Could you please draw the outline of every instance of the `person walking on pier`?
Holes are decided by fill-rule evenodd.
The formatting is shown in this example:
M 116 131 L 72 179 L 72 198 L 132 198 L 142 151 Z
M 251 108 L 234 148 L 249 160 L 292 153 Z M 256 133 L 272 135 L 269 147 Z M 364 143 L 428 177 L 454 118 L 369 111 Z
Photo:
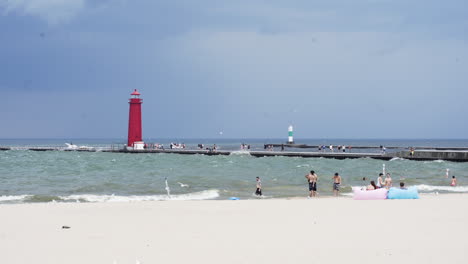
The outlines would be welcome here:
M 317 190 L 317 185 L 318 177 L 315 173 L 314 171 L 310 171 L 310 173 L 304 176 L 307 180 L 309 185 L 309 198 L 314 197 L 316 196 Z
M 380 145 L 380 148 L 381 154 L 384 154 L 382 155 L 386 154 L 386 147 L 382 145 Z
M 262 196 L 262 186 L 261 181 L 259 177 L 256 177 L 256 188 L 255 195 L 260 196 Z
M 339 192 L 340 184 L 341 184 L 341 180 L 342 180 L 340 175 L 337 173 L 335 173 L 332 179 L 333 179 L 333 188 L 334 196 L 338 196 Z

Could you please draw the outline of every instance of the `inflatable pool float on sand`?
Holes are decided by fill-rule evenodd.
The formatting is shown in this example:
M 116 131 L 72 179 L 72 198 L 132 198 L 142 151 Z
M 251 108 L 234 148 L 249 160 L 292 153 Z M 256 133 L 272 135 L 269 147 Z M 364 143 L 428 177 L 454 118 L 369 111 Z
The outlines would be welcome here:
M 356 200 L 383 200 L 387 198 L 387 189 L 383 188 L 378 189 L 374 190 L 362 190 L 358 187 L 354 188 L 353 189 L 353 198 Z
M 390 188 L 388 192 L 388 199 L 419 199 L 419 195 L 416 187 L 411 187 L 406 189 L 394 188 Z

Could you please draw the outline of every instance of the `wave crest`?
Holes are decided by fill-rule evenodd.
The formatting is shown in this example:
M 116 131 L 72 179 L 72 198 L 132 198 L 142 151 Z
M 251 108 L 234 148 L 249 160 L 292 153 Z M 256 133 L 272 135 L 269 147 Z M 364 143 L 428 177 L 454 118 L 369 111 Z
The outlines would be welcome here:
M 417 189 L 420 191 L 437 191 L 456 192 L 460 193 L 463 192 L 468 192 L 468 186 L 435 186 L 422 184 L 420 185 L 416 185 Z
M 26 199 L 30 195 L 3 195 L 5 196 L 0 196 L 0 202 L 17 201 L 21 201 Z
M 231 155 L 249 155 L 250 157 L 250 152 L 246 150 L 240 150 L 236 151 L 232 151 L 230 154 Z
M 179 201 L 188 200 L 203 200 L 214 199 L 219 197 L 219 190 L 205 190 L 205 191 L 183 194 L 169 195 L 154 195 L 140 196 L 132 195 L 128 196 L 114 195 L 101 195 L 85 194 L 65 196 L 60 196 L 61 199 L 66 201 L 75 200 L 73 201 L 94 202 L 126 202 L 149 201 L 162 201 L 181 200 Z
M 400 161 L 405 161 L 408 159 L 397 157 L 393 157 L 395 158 L 390 159 L 390 161 L 395 161 L 402 160 Z

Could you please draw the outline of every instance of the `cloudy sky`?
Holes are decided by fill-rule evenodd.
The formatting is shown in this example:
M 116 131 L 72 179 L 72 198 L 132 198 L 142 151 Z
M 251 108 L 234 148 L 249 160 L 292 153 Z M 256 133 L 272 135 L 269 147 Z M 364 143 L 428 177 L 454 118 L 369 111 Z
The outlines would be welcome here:
M 286 138 L 288 124 L 294 124 L 297 138 L 468 138 L 468 0 L 433 1 L 429 0 L 240 0 L 232 1 L 198 0 L 0 0 L 0 89 L 2 101 L 0 105 L 0 138 L 126 138 L 128 122 L 128 98 L 133 89 L 139 89 L 143 99 L 143 137 L 162 138 Z

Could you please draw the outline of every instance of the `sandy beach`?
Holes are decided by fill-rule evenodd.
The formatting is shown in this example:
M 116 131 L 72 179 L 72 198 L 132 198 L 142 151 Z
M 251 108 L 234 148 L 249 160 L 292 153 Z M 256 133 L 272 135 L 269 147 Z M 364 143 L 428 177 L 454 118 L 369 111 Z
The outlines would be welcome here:
M 418 200 L 356 201 L 346 197 L 309 200 L 304 198 L 290 199 L 250 200 L 137 202 L 107 203 L 52 203 L 30 204 L 0 204 L 1 223 L 0 228 L 0 263 L 110 263 L 293 263 L 467 263 L 468 212 L 466 208 L 468 194 L 452 194 L 447 195 L 426 195 Z

